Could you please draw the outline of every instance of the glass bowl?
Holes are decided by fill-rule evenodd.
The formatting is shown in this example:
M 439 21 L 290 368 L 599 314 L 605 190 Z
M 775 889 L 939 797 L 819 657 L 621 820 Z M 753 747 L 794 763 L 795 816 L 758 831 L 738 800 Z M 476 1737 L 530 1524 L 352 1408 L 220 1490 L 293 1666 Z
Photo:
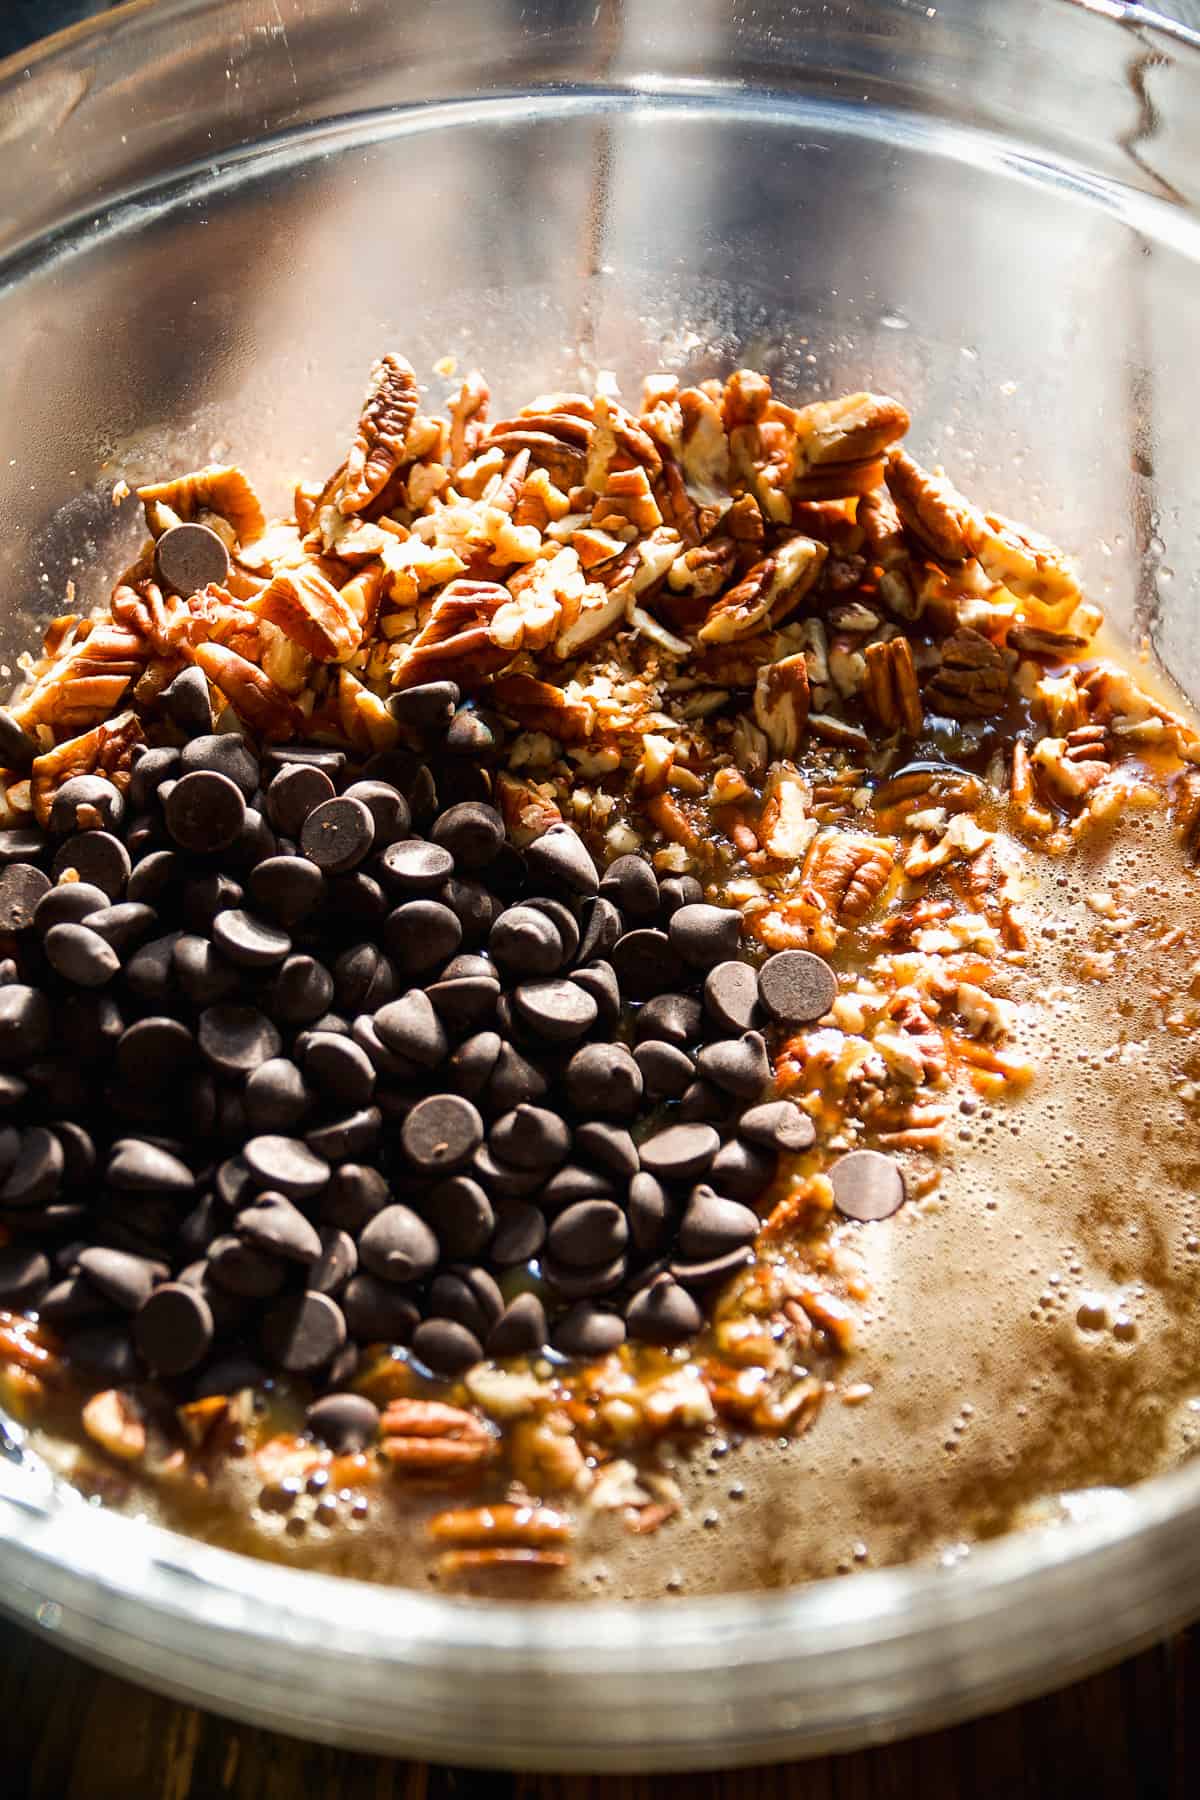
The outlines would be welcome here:
M 864 0 L 834 8 L 645 0 L 140 0 L 0 68 L 0 584 L 5 672 L 74 581 L 79 605 L 101 600 L 134 520 L 111 506 L 112 486 L 232 452 L 283 499 L 293 477 L 326 471 L 352 424 L 366 369 L 383 347 L 400 347 L 425 375 L 444 354 L 486 368 L 506 401 L 612 370 L 626 381 L 662 365 L 700 377 L 746 362 L 768 369 L 790 398 L 867 385 L 899 393 L 916 418 L 915 447 L 1076 552 L 1092 593 L 1183 688 L 1199 694 L 1200 477 L 1190 376 L 1200 234 L 1200 41 L 1135 7 L 1064 0 Z M 1072 1679 L 1163 1634 L 1200 1610 L 1200 1466 L 1079 1508 L 1074 1524 L 1011 1537 L 947 1561 L 777 1592 L 619 1607 L 463 1603 L 259 1564 L 97 1509 L 57 1485 L 21 1447 L 15 1426 L 0 1466 L 0 1605 L 99 1663 L 187 1700 L 281 1729 L 370 1749 L 526 1767 L 647 1770 L 790 1757 L 936 1726 Z

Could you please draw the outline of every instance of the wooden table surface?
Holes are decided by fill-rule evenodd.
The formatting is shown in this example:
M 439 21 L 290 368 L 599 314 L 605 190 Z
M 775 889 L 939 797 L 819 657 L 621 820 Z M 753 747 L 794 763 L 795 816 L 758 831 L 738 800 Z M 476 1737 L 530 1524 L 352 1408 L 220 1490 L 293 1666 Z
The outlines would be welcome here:
M 0 1791 L 7 1800 L 1052 1800 L 1131 1800 L 1197 1800 L 1200 1783 L 1200 1628 L 1074 1687 L 1004 1714 L 886 1748 L 757 1770 L 642 1777 L 536 1776 L 436 1767 L 311 1746 L 170 1702 L 94 1671 L 47 1641 L 0 1621 Z

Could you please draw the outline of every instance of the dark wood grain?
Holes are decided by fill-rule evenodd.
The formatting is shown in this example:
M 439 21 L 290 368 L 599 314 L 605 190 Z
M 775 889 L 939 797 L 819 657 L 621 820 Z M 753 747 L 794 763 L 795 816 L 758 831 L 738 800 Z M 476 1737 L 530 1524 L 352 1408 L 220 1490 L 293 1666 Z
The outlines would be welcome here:
M 47 1641 L 0 1621 L 0 1790 L 7 1800 L 1075 1800 L 1195 1800 L 1200 1791 L 1200 1629 L 1081 1684 L 1001 1715 L 885 1748 L 756 1770 L 616 1778 L 517 1775 L 412 1764 L 304 1744 L 173 1703 L 94 1671 Z

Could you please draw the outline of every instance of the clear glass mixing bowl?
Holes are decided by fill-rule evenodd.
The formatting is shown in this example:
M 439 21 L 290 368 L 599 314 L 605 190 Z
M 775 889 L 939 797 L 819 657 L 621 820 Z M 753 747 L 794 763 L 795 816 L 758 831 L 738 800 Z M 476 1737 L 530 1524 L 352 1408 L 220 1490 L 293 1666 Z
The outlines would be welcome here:
M 1078 554 L 1093 592 L 1187 690 L 1199 694 L 1200 458 L 1195 457 L 1193 320 L 1200 293 L 1200 40 L 1109 0 L 866 0 L 835 6 L 610 0 L 142 0 L 0 69 L 0 657 L 11 663 L 73 578 L 84 603 L 102 598 L 132 519 L 110 506 L 111 486 L 229 451 L 276 485 L 332 466 L 373 356 L 394 344 L 424 370 L 446 353 L 487 368 L 505 401 L 607 368 L 629 380 L 658 365 L 703 376 L 749 361 L 801 396 L 866 385 L 898 392 L 913 410 L 917 453 L 941 456 L 1003 510 L 1031 516 Z M 988 1545 L 946 1567 L 870 1573 L 797 1591 L 630 1607 L 534 1607 L 456 1602 L 260 1565 L 90 1508 L 22 1456 L 0 1463 L 0 1603 L 95 1661 L 192 1701 L 312 1737 L 461 1761 L 640 1770 L 785 1757 L 933 1726 L 1073 1678 L 1200 1612 L 1200 1466 L 1150 1483 L 1069 1526 Z

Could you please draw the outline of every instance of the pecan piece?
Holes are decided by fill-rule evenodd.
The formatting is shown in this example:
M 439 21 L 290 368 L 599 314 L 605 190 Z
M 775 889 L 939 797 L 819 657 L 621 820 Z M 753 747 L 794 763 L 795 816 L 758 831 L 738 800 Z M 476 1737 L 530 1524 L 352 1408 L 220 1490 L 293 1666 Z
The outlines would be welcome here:
M 352 514 L 363 512 L 383 491 L 404 460 L 407 435 L 416 415 L 419 396 L 414 370 L 404 358 L 389 352 L 374 365 L 354 440 L 347 460 L 339 501 L 342 512 Z
M 979 515 L 970 509 L 963 520 L 965 541 L 989 580 L 1006 588 L 1020 602 L 1027 624 L 1057 630 L 1065 626 L 1083 599 L 1082 592 L 1060 549 L 1027 529 L 995 514 Z
M 213 465 L 169 481 L 141 487 L 137 491 L 144 508 L 148 527 L 155 539 L 175 523 L 194 520 L 204 512 L 214 514 L 231 528 L 237 542 L 250 544 L 262 536 L 266 528 L 266 521 L 260 501 L 244 472 L 239 467 Z
M 911 645 L 906 637 L 900 636 L 887 641 L 868 644 L 865 650 L 867 684 L 866 697 L 872 711 L 886 731 L 901 731 L 910 736 L 918 736 L 923 728 L 924 717 Z
M 492 691 L 497 708 L 512 715 L 525 730 L 542 732 L 565 743 L 579 743 L 591 736 L 595 720 L 594 710 L 588 701 L 568 699 L 563 690 L 525 673 L 511 673 L 497 678 Z
M 474 1571 L 499 1568 L 539 1569 L 549 1571 L 561 1569 L 569 1565 L 569 1557 L 564 1551 L 512 1546 L 464 1549 L 444 1552 L 438 1559 L 438 1569 L 447 1577 Z
M 435 1541 L 463 1546 L 507 1544 L 538 1548 L 565 1543 L 572 1537 L 571 1521 L 565 1513 L 550 1507 L 525 1504 L 498 1503 L 480 1507 L 447 1509 L 429 1520 L 428 1532 Z
M 221 691 L 235 712 L 258 734 L 268 741 L 282 741 L 304 734 L 305 717 L 291 700 L 257 665 L 225 646 L 210 641 L 196 645 L 193 654 L 194 660 L 212 684 Z
M 457 395 L 450 405 L 450 424 L 449 441 L 451 470 L 457 470 L 474 456 L 483 438 L 490 396 L 488 384 L 480 372 L 472 371 L 464 379 Z
M 809 686 L 807 664 L 803 654 L 797 654 L 766 665 L 760 669 L 754 690 L 753 707 L 755 721 L 765 734 L 772 751 L 777 757 L 793 758 L 803 738 L 809 711 Z
M 793 498 L 830 499 L 866 493 L 877 487 L 882 473 L 881 459 L 886 449 L 907 432 L 910 421 L 907 409 L 889 396 L 861 392 L 813 403 L 791 414 L 795 432 L 795 473 L 788 490 Z
M 131 1396 L 116 1388 L 97 1393 L 84 1405 L 81 1416 L 84 1429 L 88 1436 L 111 1456 L 119 1461 L 130 1462 L 139 1460 L 145 1453 L 147 1442 L 145 1423 Z
M 919 546 L 940 560 L 952 563 L 964 561 L 972 552 L 966 536 L 966 520 L 971 510 L 968 502 L 945 477 L 934 476 L 903 451 L 895 449 L 887 457 L 886 482 L 904 529 Z
M 495 1453 L 497 1439 L 483 1420 L 471 1412 L 439 1402 L 400 1399 L 387 1406 L 381 1421 L 381 1452 L 397 1472 L 436 1475 L 481 1468 Z
M 885 841 L 862 834 L 834 830 L 821 832 L 813 841 L 803 872 L 804 885 L 816 892 L 839 922 L 853 923 L 864 916 L 886 887 L 894 865 L 893 849 Z
M 747 636 L 767 621 L 774 625 L 794 609 L 814 585 L 828 554 L 827 547 L 799 534 L 781 544 L 773 554 L 755 565 L 742 581 L 715 601 L 697 635 L 702 643 L 726 643 Z
M 66 780 L 77 775 L 99 772 L 123 786 L 130 765 L 133 747 L 143 741 L 142 726 L 132 711 L 127 711 L 81 735 L 65 741 L 34 760 L 30 779 L 31 797 L 35 815 L 43 827 L 47 825 L 54 796 Z
M 355 653 L 362 640 L 361 622 L 355 611 L 316 567 L 310 564 L 277 572 L 265 590 L 249 603 L 248 610 L 274 624 L 318 662 L 342 662 Z
M 1005 655 L 983 635 L 969 627 L 962 627 L 941 645 L 941 666 L 925 691 L 935 710 L 953 717 L 984 717 L 1003 711 L 1008 700 L 1009 670 Z
M 521 850 L 545 833 L 552 825 L 561 823 L 562 815 L 549 793 L 545 793 L 532 782 L 501 772 L 496 778 L 496 796 L 510 839 Z

